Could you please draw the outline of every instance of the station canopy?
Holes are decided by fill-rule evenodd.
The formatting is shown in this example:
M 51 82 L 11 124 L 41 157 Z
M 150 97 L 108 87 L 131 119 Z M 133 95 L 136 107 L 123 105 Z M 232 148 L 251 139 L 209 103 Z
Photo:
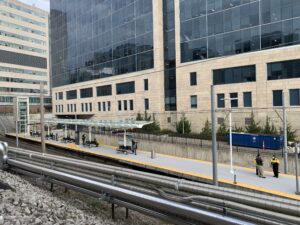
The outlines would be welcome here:
M 153 123 L 153 121 L 145 121 L 125 120 L 99 120 L 79 119 L 64 119 L 52 118 L 50 119 L 44 119 L 44 124 L 54 124 L 75 125 L 81 125 L 89 127 L 102 127 L 118 129 L 126 129 L 141 128 L 146 125 Z M 40 123 L 40 121 L 39 121 L 35 121 L 33 122 Z

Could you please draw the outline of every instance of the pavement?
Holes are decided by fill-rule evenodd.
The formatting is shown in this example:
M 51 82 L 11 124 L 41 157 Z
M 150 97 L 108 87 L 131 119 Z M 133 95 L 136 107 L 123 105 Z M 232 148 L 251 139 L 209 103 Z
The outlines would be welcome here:
M 184 178 L 199 178 L 196 180 L 208 181 L 212 180 L 212 162 L 177 157 L 161 154 L 156 154 L 154 159 L 151 158 L 151 153 L 137 149 L 137 155 L 131 154 L 123 154 L 116 151 L 117 146 L 112 146 L 102 145 L 98 147 L 94 147 L 90 148 L 85 146 L 79 145 L 79 146 L 72 143 L 67 144 L 50 140 L 47 140 L 47 144 L 93 155 L 97 155 L 110 158 L 130 164 L 171 174 L 180 176 Z M 265 178 L 260 178 L 256 176 L 255 168 L 250 168 L 234 166 L 236 173 L 236 184 L 234 184 L 234 176 L 230 171 L 230 165 L 224 164 L 218 164 L 218 178 L 219 182 L 227 185 L 239 187 L 265 193 L 276 195 L 282 197 L 300 200 L 300 195 L 295 195 L 296 187 L 296 181 L 295 176 L 292 175 L 280 174 L 278 179 L 274 177 L 272 172 L 265 171 Z M 31 139 L 39 142 L 38 138 L 25 137 L 27 139 Z

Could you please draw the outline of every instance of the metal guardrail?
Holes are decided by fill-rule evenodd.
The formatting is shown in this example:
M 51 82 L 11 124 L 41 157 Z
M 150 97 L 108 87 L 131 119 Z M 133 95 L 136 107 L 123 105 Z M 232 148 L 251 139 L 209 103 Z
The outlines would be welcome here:
M 42 154 L 17 148 L 9 148 L 6 163 L 9 170 L 13 170 L 21 173 L 33 176 L 42 176 L 50 182 L 85 193 L 98 198 L 102 197 L 106 201 L 139 211 L 146 214 L 161 218 L 175 224 L 253 224 L 298 224 L 300 216 L 300 202 L 276 197 L 272 197 L 272 201 L 270 201 L 270 196 L 227 188 L 213 186 L 185 180 L 107 165 L 68 158 L 46 154 Z

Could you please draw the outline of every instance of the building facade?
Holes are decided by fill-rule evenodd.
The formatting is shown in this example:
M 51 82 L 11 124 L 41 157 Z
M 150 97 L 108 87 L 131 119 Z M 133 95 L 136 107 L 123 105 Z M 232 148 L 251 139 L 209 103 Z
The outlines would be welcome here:
M 19 96 L 27 96 L 31 105 L 30 109 L 33 113 L 38 111 L 40 100 L 40 82 L 44 83 L 45 98 L 46 108 L 50 109 L 51 104 L 49 70 L 49 33 L 48 31 L 49 17 L 48 13 L 34 6 L 30 6 L 15 0 L 0 0 L 0 106 L 0 113 L 12 113 L 13 109 L 13 98 Z
M 287 108 L 289 121 L 296 128 L 300 127 L 297 117 L 300 105 L 300 1 L 294 0 L 164 0 L 160 1 L 138 0 L 106 0 L 100 1 L 92 0 L 71 2 L 63 0 L 51 2 L 51 34 L 53 95 L 53 112 L 58 116 L 96 117 L 106 119 L 135 118 L 137 114 L 146 111 L 156 118 L 164 128 L 174 129 L 176 123 L 184 114 L 192 123 L 192 130 L 197 133 L 210 116 L 210 86 L 215 85 L 218 123 L 226 122 L 228 109 L 234 110 L 234 122 L 236 126 L 246 126 L 252 111 L 263 124 L 267 116 L 280 128 L 283 106 Z

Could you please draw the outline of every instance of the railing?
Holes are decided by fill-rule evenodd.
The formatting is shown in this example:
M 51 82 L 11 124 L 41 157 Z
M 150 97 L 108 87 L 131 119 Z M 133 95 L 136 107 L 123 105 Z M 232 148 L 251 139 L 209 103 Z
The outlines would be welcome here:
M 262 194 L 243 191 L 200 183 L 149 173 L 102 164 L 34 152 L 10 147 L 8 151 L 7 161 L 3 160 L 7 165 L 9 170 L 32 176 L 43 177 L 49 182 L 64 186 L 68 188 L 80 191 L 103 200 L 142 212 L 168 221 L 175 224 L 244 224 L 298 224 L 300 213 L 299 209 L 300 202 L 295 200 L 290 200 L 272 196 L 270 202 L 270 197 Z

